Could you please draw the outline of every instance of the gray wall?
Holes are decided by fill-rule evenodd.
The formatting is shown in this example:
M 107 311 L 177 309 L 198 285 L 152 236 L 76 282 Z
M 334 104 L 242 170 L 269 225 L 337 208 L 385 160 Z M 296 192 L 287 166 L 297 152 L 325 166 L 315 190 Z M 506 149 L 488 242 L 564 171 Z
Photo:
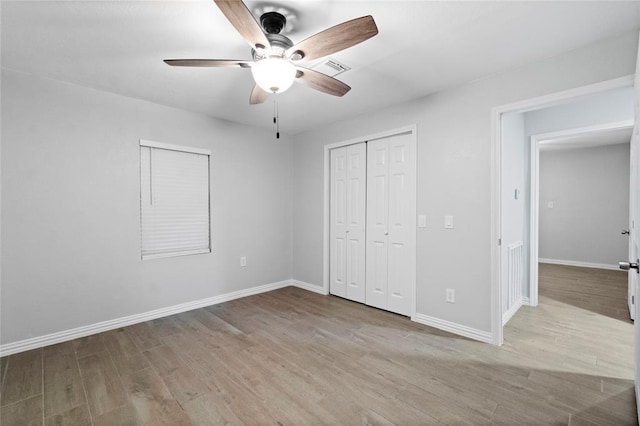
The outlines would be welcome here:
M 628 258 L 628 237 L 620 234 L 621 229 L 628 229 L 629 207 L 629 143 L 602 147 L 544 151 L 540 152 L 540 178 L 539 257 L 547 259 L 609 265 L 614 266 L 621 260 Z M 548 201 L 554 202 L 554 208 L 548 208 Z
M 68 84 L 2 70 L 2 280 L 2 343 L 12 342 L 287 279 L 291 278 L 292 167 L 292 139 L 285 135 L 277 141 L 271 133 L 183 111 Z M 139 138 L 168 143 L 207 148 L 212 151 L 211 176 L 212 254 L 140 261 L 139 176 Z M 248 259 L 248 267 L 240 268 L 238 258 L 244 254 Z
M 534 135 L 603 124 L 620 122 L 634 119 L 634 88 L 621 88 L 594 95 L 569 103 L 532 111 L 525 113 L 525 134 L 527 138 Z
M 417 229 L 417 312 L 484 331 L 491 331 L 491 234 L 491 109 L 496 106 L 631 74 L 635 71 L 637 34 L 632 33 L 623 37 L 602 42 L 598 44 L 407 103 L 296 135 L 294 147 L 294 205 L 293 278 L 322 287 L 323 278 L 323 146 L 327 144 L 372 134 L 416 123 L 418 127 L 417 170 L 417 213 L 427 215 L 427 228 Z M 452 231 L 443 229 L 443 217 L 453 213 L 456 228 Z M 456 304 L 445 303 L 445 288 L 456 288 Z

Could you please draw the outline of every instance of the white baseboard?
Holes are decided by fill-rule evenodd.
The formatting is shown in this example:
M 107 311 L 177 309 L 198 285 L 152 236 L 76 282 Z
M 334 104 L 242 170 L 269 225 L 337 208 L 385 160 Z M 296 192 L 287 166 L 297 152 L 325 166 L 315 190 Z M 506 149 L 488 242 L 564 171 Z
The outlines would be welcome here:
M 553 264 L 571 266 L 591 268 L 611 270 L 621 271 L 618 265 L 603 264 L 597 263 L 586 262 L 566 260 L 551 259 L 543 258 L 538 258 L 539 263 Z
M 171 306 L 141 313 L 88 325 L 6 344 L 0 346 L 0 357 L 43 347 L 139 323 L 188 311 L 274 290 L 289 286 L 293 286 L 323 295 L 327 294 L 323 288 L 312 284 L 297 280 L 291 279 L 250 288 L 194 301 Z M 416 322 L 486 343 L 492 343 L 492 337 L 491 333 L 421 314 L 417 314 L 411 319 Z
M 639 396 L 640 398 L 640 383 L 639 385 L 636 379 L 635 391 L 636 401 L 640 401 Z M 639 419 L 640 417 L 640 404 L 636 404 L 637 406 L 637 413 Z
M 483 342 L 493 344 L 493 338 L 492 333 L 476 329 L 463 325 L 417 313 L 412 319 L 416 322 L 429 326 L 466 337 Z
M 325 291 L 323 287 L 321 287 L 305 282 L 293 279 L 291 281 L 291 285 L 299 288 L 303 289 L 323 295 L 328 295 L 328 292 Z
M 6 344 L 0 346 L 0 356 L 5 356 L 70 340 L 151 320 L 208 306 L 217 304 L 236 299 L 266 292 L 293 285 L 300 286 L 289 280 L 262 285 L 221 295 L 180 304 L 119 318 L 49 334 Z
M 521 300 L 516 301 L 513 306 L 502 315 L 502 322 L 503 326 L 511 319 L 524 303 L 522 298 Z

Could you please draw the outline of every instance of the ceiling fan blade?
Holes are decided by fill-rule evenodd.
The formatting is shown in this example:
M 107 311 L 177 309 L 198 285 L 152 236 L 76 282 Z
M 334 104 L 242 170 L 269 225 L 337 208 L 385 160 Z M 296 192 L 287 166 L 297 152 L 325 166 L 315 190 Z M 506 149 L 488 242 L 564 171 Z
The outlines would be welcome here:
M 250 63 L 244 61 L 234 60 L 201 59 L 165 59 L 164 62 L 172 66 L 197 67 L 235 67 L 250 68 Z
M 340 97 L 346 94 L 351 88 L 346 84 L 334 78 L 319 72 L 307 68 L 297 67 L 299 74 L 297 80 L 316 90 L 332 95 Z
M 299 43 L 288 49 L 286 53 L 288 57 L 292 57 L 293 54 L 298 53 L 306 60 L 311 60 L 329 55 L 360 43 L 378 34 L 378 29 L 372 16 L 369 15 L 351 20 L 335 26 L 309 37 Z
M 269 93 L 265 91 L 256 84 L 254 87 L 250 96 L 250 105 L 260 104 L 265 102 L 269 95 Z
M 257 21 L 246 6 L 241 0 L 213 0 L 229 21 L 246 41 L 250 44 L 252 48 L 261 47 L 265 48 L 270 46 L 269 42 Z

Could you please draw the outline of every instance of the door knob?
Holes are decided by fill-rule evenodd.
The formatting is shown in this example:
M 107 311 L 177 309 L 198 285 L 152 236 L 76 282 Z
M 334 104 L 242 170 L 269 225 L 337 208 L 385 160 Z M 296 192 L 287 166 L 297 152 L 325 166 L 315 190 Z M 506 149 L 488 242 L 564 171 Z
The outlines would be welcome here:
M 639 266 L 640 260 L 637 260 L 636 263 L 629 262 L 625 262 L 623 261 L 619 262 L 619 268 L 623 270 L 626 270 L 635 269 L 637 273 L 640 273 Z
M 626 229 L 623 229 L 621 233 L 623 235 L 630 235 L 630 230 Z

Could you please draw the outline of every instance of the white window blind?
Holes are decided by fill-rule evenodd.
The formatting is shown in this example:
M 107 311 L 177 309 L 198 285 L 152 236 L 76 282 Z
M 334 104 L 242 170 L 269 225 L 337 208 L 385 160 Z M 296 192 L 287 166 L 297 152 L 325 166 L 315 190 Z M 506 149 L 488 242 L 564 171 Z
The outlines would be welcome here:
M 141 195 L 141 247 L 142 259 L 177 256 L 210 252 L 209 181 L 209 151 L 141 140 L 140 145 Z

